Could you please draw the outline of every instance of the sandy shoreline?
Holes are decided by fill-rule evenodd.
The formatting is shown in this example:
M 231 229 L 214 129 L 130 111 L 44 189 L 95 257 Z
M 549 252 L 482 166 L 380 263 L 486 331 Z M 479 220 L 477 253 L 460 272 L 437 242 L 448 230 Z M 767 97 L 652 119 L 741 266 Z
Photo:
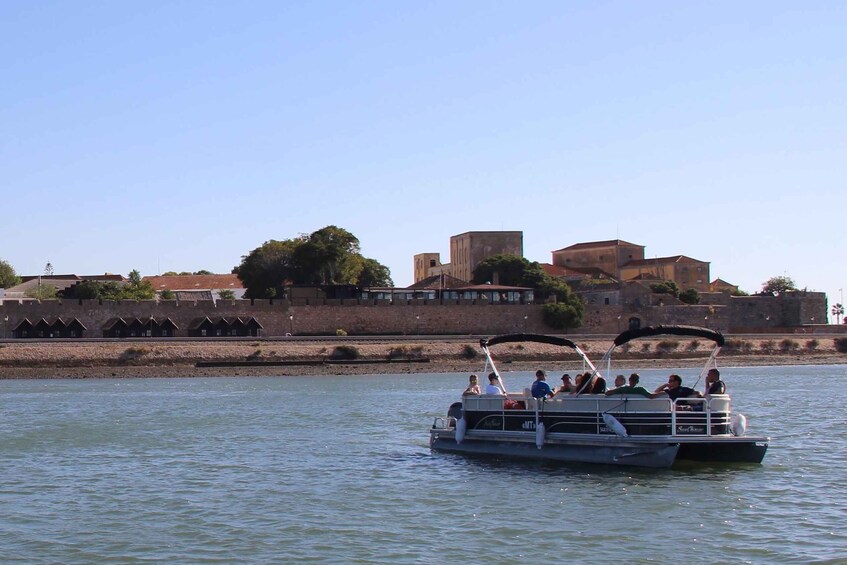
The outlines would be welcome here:
M 213 341 L 176 343 L 135 341 L 92 343 L 45 343 L 7 342 L 0 345 L 0 378 L 107 378 L 319 375 L 478 372 L 483 369 L 484 361 L 477 342 L 470 338 L 466 341 L 371 341 L 327 342 L 245 341 L 235 342 Z M 847 354 L 837 352 L 832 338 L 801 339 L 796 336 L 776 336 L 768 339 L 728 340 L 733 346 L 724 348 L 719 358 L 720 366 L 803 365 L 847 364 Z M 656 339 L 639 341 L 638 347 L 616 353 L 613 366 L 623 368 L 700 367 L 711 349 L 708 342 L 694 340 L 664 341 Z M 528 371 L 540 368 L 556 372 L 566 370 L 575 371 L 582 366 L 573 355 L 562 360 L 562 350 L 542 344 L 509 344 L 496 348 L 495 353 L 499 368 L 504 371 Z M 597 362 L 609 345 L 608 339 L 580 338 L 576 342 Z M 341 360 L 326 361 L 339 354 L 338 348 L 352 350 L 357 357 L 352 363 Z M 229 363 L 223 367 L 196 366 L 202 364 Z M 299 363 L 286 366 L 272 363 Z

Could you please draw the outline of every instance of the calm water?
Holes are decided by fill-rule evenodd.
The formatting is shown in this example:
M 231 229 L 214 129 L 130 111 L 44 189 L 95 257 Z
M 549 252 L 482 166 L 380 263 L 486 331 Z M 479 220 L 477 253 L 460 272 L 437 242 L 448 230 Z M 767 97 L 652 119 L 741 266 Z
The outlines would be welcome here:
M 5 561 L 68 563 L 161 561 L 174 562 L 285 562 L 295 560 L 328 563 L 554 562 L 847 562 L 847 366 L 726 369 L 724 373 L 737 408 L 748 416 L 750 433 L 769 435 L 773 442 L 762 466 L 689 468 L 659 471 L 524 464 L 430 453 L 427 428 L 465 388 L 467 375 L 412 375 L 317 377 L 113 380 L 0 381 L 0 560 Z M 506 374 L 507 387 L 518 389 L 532 382 L 529 373 Z M 647 385 L 656 387 L 669 372 L 641 372 Z

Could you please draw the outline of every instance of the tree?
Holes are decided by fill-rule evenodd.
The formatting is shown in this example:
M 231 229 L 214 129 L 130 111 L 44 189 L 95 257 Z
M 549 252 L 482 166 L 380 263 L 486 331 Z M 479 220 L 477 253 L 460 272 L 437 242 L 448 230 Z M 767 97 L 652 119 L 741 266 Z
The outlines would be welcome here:
M 194 275 L 212 275 L 215 274 L 208 270 L 199 270 L 194 273 Z
M 271 240 L 242 258 L 241 264 L 233 269 L 246 289 L 245 298 L 271 298 L 281 295 L 285 286 L 290 284 L 315 285 L 349 284 L 361 286 L 392 286 L 389 269 L 375 260 L 363 257 L 360 252 L 358 239 L 348 231 L 335 226 L 328 226 L 310 234 L 282 241 Z
M 128 276 L 128 282 L 123 286 L 121 294 L 121 299 L 140 300 L 146 300 L 155 298 L 156 294 L 151 282 L 143 280 L 138 270 L 132 270 Z
M 159 298 L 162 300 L 172 300 L 176 299 L 176 295 L 175 292 L 169 289 L 165 289 L 160 292 L 159 293 Z
M 358 276 L 357 285 L 363 287 L 392 287 L 394 283 L 391 277 L 389 268 L 373 259 L 363 257 L 361 270 Z
M 294 282 L 300 284 L 351 284 L 355 282 L 350 275 L 350 268 L 345 269 L 345 264 L 351 256 L 359 255 L 359 241 L 354 235 L 344 229 L 333 226 L 327 226 L 302 239 L 300 244 L 294 252 L 295 276 Z
M 71 299 L 98 299 L 102 297 L 103 290 L 101 282 L 90 280 L 84 280 L 64 290 L 62 294 L 64 298 Z
M 762 294 L 780 295 L 785 292 L 793 290 L 798 290 L 793 279 L 787 276 L 775 276 L 767 280 L 763 285 L 762 290 Z
M 30 288 L 24 293 L 27 297 L 39 300 L 48 300 L 57 298 L 57 290 L 55 286 L 51 284 L 42 284 L 39 278 L 39 281 L 37 285 Z
M 235 291 L 228 289 L 223 289 L 218 291 L 218 298 L 222 300 L 235 300 Z
M 576 308 L 574 304 L 562 303 L 552 303 L 543 305 L 542 316 L 545 323 L 552 328 L 564 330 L 564 329 L 577 327 L 581 326 L 583 313 L 582 308 Z
M 473 283 L 480 284 L 493 281 L 495 272 L 499 284 L 507 286 L 520 286 L 534 289 L 541 299 L 555 298 L 557 304 L 544 306 L 544 318 L 546 323 L 556 329 L 574 328 L 581 326 L 584 309 L 583 301 L 563 280 L 548 275 L 537 262 L 531 262 L 524 258 L 513 255 L 496 255 L 481 261 L 473 271 Z
M 679 297 L 680 291 L 678 285 L 673 281 L 662 281 L 660 282 L 651 284 L 650 288 L 653 293 L 660 294 L 669 294 L 675 297 Z
M 293 240 L 281 241 L 271 240 L 266 242 L 242 258 L 241 264 L 233 269 L 233 271 L 245 287 L 245 298 L 271 298 L 282 294 L 285 283 L 292 280 L 294 271 L 293 254 L 300 242 Z
M 19 284 L 20 284 L 21 280 L 17 275 L 11 264 L 4 260 L 0 260 L 0 288 L 10 288 Z
M 684 291 L 680 292 L 678 297 L 681 302 L 688 304 L 695 305 L 700 303 L 700 296 L 698 291 L 693 288 L 689 288 Z
M 831 310 L 832 315 L 836 317 L 836 324 L 841 324 L 841 317 L 844 313 L 844 309 L 841 303 L 836 303 Z
M 508 286 L 526 286 L 528 273 L 532 268 L 532 263 L 525 258 L 514 255 L 501 254 L 486 258 L 475 267 L 472 274 L 472 283 L 481 284 L 497 282 L 497 284 Z

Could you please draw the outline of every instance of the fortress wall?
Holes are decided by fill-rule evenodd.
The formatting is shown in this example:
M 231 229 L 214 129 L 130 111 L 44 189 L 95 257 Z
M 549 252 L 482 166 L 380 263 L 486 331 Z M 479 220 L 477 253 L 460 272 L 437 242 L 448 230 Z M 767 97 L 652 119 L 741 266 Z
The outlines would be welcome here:
M 543 305 L 491 305 L 487 301 L 459 300 L 444 301 L 414 300 L 404 301 L 299 299 L 292 303 L 285 300 L 150 301 L 117 301 L 78 300 L 27 302 L 12 300 L 0 301 L 0 337 L 9 337 L 13 328 L 25 318 L 36 324 L 42 317 L 49 320 L 60 317 L 67 321 L 77 318 L 86 326 L 85 337 L 101 337 L 104 325 L 111 318 L 171 318 L 178 327 L 177 336 L 187 336 L 189 327 L 195 319 L 206 317 L 255 317 L 263 327 L 262 336 L 281 336 L 287 333 L 321 335 L 334 334 L 340 328 L 352 335 L 375 334 L 446 334 L 557 333 L 543 323 Z M 626 306 L 586 305 L 583 325 L 571 333 L 592 333 L 615 334 L 628 328 L 630 319 L 637 318 L 641 326 L 682 324 L 708 327 L 725 331 L 796 327 L 810 324 L 812 317 L 825 322 L 826 300 L 824 293 L 806 293 L 789 297 L 733 297 L 727 305 L 716 304 L 692 305 L 673 304 L 640 307 Z

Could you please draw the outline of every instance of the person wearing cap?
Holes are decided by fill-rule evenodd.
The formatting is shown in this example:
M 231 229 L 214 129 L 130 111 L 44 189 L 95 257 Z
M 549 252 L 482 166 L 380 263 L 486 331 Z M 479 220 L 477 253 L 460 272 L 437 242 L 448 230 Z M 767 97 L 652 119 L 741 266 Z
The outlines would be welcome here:
M 536 373 L 536 378 L 531 387 L 531 395 L 536 399 L 548 397 L 552 397 L 554 394 L 552 390 L 545 380 L 546 376 L 544 371 L 539 369 Z
M 564 395 L 568 394 L 572 391 L 573 385 L 569 374 L 564 374 L 561 378 L 562 382 L 562 386 L 557 390 L 556 395 Z

